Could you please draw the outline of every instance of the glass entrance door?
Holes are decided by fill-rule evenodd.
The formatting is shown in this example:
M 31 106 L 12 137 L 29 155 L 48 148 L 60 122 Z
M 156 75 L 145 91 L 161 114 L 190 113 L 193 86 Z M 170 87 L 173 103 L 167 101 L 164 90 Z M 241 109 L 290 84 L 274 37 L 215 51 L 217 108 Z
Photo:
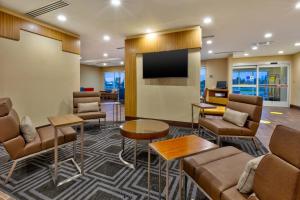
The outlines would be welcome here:
M 289 84 L 288 86 L 289 80 L 289 67 L 285 65 L 274 65 L 276 66 L 270 65 L 272 66 L 259 66 L 258 69 L 258 90 L 259 96 L 262 96 L 264 100 L 264 105 L 269 106 L 282 106 L 286 107 L 290 104 L 288 103 L 289 97 Z

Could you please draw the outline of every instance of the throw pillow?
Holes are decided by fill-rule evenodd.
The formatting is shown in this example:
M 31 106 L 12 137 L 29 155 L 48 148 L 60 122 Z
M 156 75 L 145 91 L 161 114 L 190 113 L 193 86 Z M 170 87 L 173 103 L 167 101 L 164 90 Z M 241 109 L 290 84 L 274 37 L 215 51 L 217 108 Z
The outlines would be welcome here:
M 33 141 L 37 135 L 38 134 L 30 118 L 31 117 L 25 116 L 24 116 L 21 121 L 20 126 L 21 131 L 26 142 L 29 143 Z
M 99 103 L 97 102 L 94 102 L 90 103 L 78 103 L 78 113 L 93 112 L 98 112 L 99 110 Z
M 227 108 L 223 116 L 223 120 L 230 122 L 240 127 L 244 127 L 245 123 L 246 123 L 248 117 L 248 113 L 245 113 L 237 111 Z
M 251 192 L 253 192 L 253 188 L 255 172 L 260 162 L 264 156 L 260 156 L 249 161 L 246 166 L 245 169 L 240 178 L 237 185 L 237 189 L 242 193 L 247 194 Z

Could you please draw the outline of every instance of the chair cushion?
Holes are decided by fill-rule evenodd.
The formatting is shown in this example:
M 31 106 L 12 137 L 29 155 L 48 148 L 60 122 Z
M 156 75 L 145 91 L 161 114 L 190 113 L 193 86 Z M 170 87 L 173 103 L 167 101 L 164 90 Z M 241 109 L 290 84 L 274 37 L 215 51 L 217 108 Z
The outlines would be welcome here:
M 246 121 L 248 117 L 248 113 L 245 113 L 233 110 L 229 108 L 227 108 L 223 116 L 223 120 L 227 121 L 228 122 L 232 123 L 240 127 L 244 127 Z
M 21 131 L 26 142 L 27 143 L 29 143 L 33 141 L 38 134 L 29 116 L 24 116 L 21 121 L 20 125 Z
M 81 118 L 85 120 L 94 119 L 104 118 L 106 117 L 106 113 L 104 112 L 89 112 L 85 113 L 77 113 L 76 115 Z
M 252 136 L 256 133 L 254 133 L 249 129 L 244 127 L 240 127 L 233 124 L 222 119 L 203 118 L 200 118 L 199 121 L 199 125 L 205 128 L 206 128 L 216 134 L 221 135 L 243 136 Z
M 48 149 L 54 147 L 54 127 L 50 126 L 45 127 L 41 128 L 40 128 L 37 130 L 41 140 L 41 145 L 43 150 Z M 64 143 L 64 136 L 63 134 L 59 129 L 58 134 L 58 145 L 60 145 Z
M 0 117 L 2 117 L 8 115 L 8 114 L 12 108 L 12 103 L 10 98 L 0 98 Z
M 92 102 L 90 103 L 78 103 L 78 113 L 94 112 L 99 112 L 99 103 L 97 102 Z
M 196 169 L 195 178 L 196 183 L 198 183 L 201 188 L 213 199 L 218 200 L 221 198 L 221 193 L 226 190 L 236 185 L 243 171 L 245 166 L 249 160 L 254 158 L 250 155 L 245 153 L 240 153 L 235 155 L 206 164 L 201 166 Z
M 224 191 L 221 195 L 221 200 L 246 200 L 248 199 L 247 195 L 243 194 L 240 193 L 236 188 L 237 187 L 232 187 Z
M 212 109 L 204 109 L 204 114 L 207 115 L 213 115 L 222 116 L 225 112 L 225 108 L 227 107 L 223 106 L 217 106 L 216 108 Z
M 213 150 L 199 154 L 194 156 L 188 157 L 183 160 L 183 169 L 187 174 L 193 178 L 194 178 L 196 169 L 197 168 L 202 165 L 214 161 L 227 157 L 237 154 L 242 153 L 242 151 L 241 151 L 236 148 L 228 146 L 229 147 L 225 147 Z
M 37 134 L 33 140 L 34 141 L 29 142 L 31 143 L 26 143 L 24 148 L 24 152 L 23 156 L 26 156 L 31 154 L 36 153 L 42 150 L 41 143 L 41 141 L 39 135 Z
M 75 141 L 77 138 L 76 131 L 71 127 L 64 127 L 59 129 L 61 130 L 61 131 L 64 135 L 64 142 L 67 143 L 73 141 Z

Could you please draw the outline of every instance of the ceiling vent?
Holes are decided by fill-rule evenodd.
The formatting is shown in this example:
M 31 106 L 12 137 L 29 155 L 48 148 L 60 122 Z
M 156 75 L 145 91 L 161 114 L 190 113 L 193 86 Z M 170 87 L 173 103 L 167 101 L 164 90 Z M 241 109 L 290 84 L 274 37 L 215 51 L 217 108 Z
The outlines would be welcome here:
M 69 5 L 69 3 L 68 3 L 63 0 L 59 0 L 59 1 L 54 2 L 37 9 L 31 11 L 25 14 L 34 18 L 41 15 L 48 13 L 61 8 L 65 7 Z

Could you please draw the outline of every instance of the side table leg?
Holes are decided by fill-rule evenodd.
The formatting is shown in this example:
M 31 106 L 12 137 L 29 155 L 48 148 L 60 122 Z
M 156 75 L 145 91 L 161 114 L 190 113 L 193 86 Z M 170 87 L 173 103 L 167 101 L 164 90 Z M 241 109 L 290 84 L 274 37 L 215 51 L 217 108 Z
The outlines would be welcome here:
M 179 199 L 181 200 L 182 198 L 182 177 L 183 163 L 183 159 L 180 159 L 180 164 L 179 162 L 180 167 L 179 176 Z
M 170 162 L 166 161 L 166 200 L 169 200 L 169 163 Z
M 150 200 L 150 196 L 151 184 L 150 176 L 151 170 L 151 150 L 149 145 L 148 150 L 148 200 Z
M 81 126 L 80 139 L 81 137 L 81 172 L 83 176 L 84 174 L 84 125 L 82 122 L 80 126 Z
M 136 167 L 136 163 L 137 157 L 136 159 L 137 155 L 137 140 L 135 140 L 134 145 L 134 164 L 133 162 L 135 169 Z
M 56 127 L 55 129 L 55 133 L 54 144 L 54 182 L 55 186 L 57 182 L 58 168 L 58 142 L 57 135 L 58 131 Z
M 192 130 L 192 134 L 194 131 L 194 116 L 193 105 L 191 105 L 191 110 L 192 116 L 191 116 Z
M 158 185 L 159 189 L 159 200 L 161 199 L 161 158 L 159 155 L 159 187 Z

